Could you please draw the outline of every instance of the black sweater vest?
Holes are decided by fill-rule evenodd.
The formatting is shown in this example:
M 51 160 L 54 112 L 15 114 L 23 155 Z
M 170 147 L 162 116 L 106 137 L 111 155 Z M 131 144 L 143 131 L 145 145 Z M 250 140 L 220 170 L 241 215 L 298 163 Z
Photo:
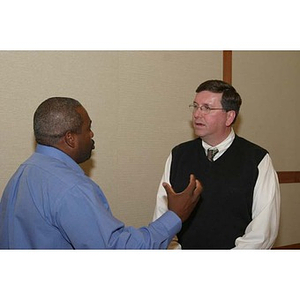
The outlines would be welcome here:
M 240 137 L 236 136 L 232 144 L 220 158 L 213 162 L 208 161 L 200 138 L 183 143 L 175 147 L 172 151 L 172 160 L 170 176 L 170 181 L 175 191 L 180 192 L 184 190 L 188 184 L 190 173 L 194 174 L 201 182 L 203 186 L 203 190 L 201 197 L 197 206 L 188 220 L 183 223 L 182 229 L 178 234 L 179 242 L 183 249 L 229 249 L 234 247 L 236 238 L 243 235 L 247 226 L 252 219 L 252 211 L 253 193 L 258 174 L 258 166 L 260 162 L 266 154 L 266 150 Z

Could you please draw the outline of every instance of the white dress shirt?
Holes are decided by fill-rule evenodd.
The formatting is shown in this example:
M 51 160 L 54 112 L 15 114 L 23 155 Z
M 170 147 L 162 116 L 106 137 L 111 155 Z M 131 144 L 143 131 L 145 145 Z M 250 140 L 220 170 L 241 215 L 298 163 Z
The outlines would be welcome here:
M 277 174 L 273 167 L 269 154 L 266 154 L 258 166 L 259 174 L 254 189 L 252 211 L 252 220 L 248 225 L 243 236 L 237 238 L 235 242 L 235 249 L 268 249 L 272 247 L 276 239 L 279 228 L 280 206 L 280 189 Z M 162 186 L 163 181 L 170 184 L 170 171 L 172 159 L 172 153 L 170 153 L 165 165 L 165 169 L 160 184 L 157 195 L 156 205 L 153 220 L 159 218 L 162 214 L 168 210 L 167 198 L 165 190 Z M 218 148 L 219 152 L 215 155 L 213 160 L 216 160 L 223 155 L 226 150 L 230 147 L 235 137 L 234 129 L 232 129 L 228 137 L 218 145 L 214 147 Z M 177 236 L 175 237 L 167 249 L 181 249 L 181 245 L 178 242 Z M 202 144 L 207 153 L 208 148 L 212 147 L 203 141 Z

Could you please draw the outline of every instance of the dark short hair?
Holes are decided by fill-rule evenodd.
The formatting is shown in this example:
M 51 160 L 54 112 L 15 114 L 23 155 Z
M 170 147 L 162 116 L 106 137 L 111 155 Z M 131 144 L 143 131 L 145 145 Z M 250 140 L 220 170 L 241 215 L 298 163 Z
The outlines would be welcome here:
M 47 99 L 40 104 L 34 114 L 34 132 L 35 138 L 37 143 L 44 145 L 53 146 L 57 144 L 60 139 L 64 136 L 66 132 L 71 131 L 71 132 L 80 133 L 82 127 L 83 121 L 81 116 L 76 109 L 81 106 L 80 102 L 74 99 L 65 97 L 54 97 Z
M 236 112 L 236 116 L 233 122 L 234 123 L 239 113 L 240 107 L 242 103 L 242 99 L 233 86 L 221 80 L 217 80 L 215 79 L 213 80 L 208 80 L 200 84 L 196 90 L 196 93 L 200 93 L 202 91 L 209 91 L 215 93 L 222 93 L 222 97 L 221 102 L 222 107 L 225 111 L 229 111 L 232 110 Z

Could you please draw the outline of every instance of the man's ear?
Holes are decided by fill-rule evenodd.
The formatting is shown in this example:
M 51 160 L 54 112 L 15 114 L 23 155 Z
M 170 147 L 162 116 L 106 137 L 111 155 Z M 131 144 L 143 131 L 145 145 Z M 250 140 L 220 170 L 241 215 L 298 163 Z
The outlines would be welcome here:
M 75 148 L 76 142 L 75 134 L 72 132 L 71 131 L 67 131 L 65 135 L 64 136 L 65 143 L 70 147 L 73 148 Z
M 237 113 L 233 110 L 231 110 L 227 112 L 227 115 L 226 126 L 231 126 L 235 118 L 236 114 Z

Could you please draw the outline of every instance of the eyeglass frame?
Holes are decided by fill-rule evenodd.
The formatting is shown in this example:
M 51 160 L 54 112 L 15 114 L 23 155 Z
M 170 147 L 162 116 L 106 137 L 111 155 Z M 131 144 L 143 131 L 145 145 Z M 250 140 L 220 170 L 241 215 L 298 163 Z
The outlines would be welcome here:
M 192 108 L 194 113 L 196 111 L 200 108 L 201 112 L 203 112 L 205 114 L 211 114 L 209 113 L 213 110 L 220 110 L 227 111 L 223 108 L 211 107 L 208 105 L 207 104 L 199 105 L 196 103 L 194 103 L 189 105 L 189 108 Z

